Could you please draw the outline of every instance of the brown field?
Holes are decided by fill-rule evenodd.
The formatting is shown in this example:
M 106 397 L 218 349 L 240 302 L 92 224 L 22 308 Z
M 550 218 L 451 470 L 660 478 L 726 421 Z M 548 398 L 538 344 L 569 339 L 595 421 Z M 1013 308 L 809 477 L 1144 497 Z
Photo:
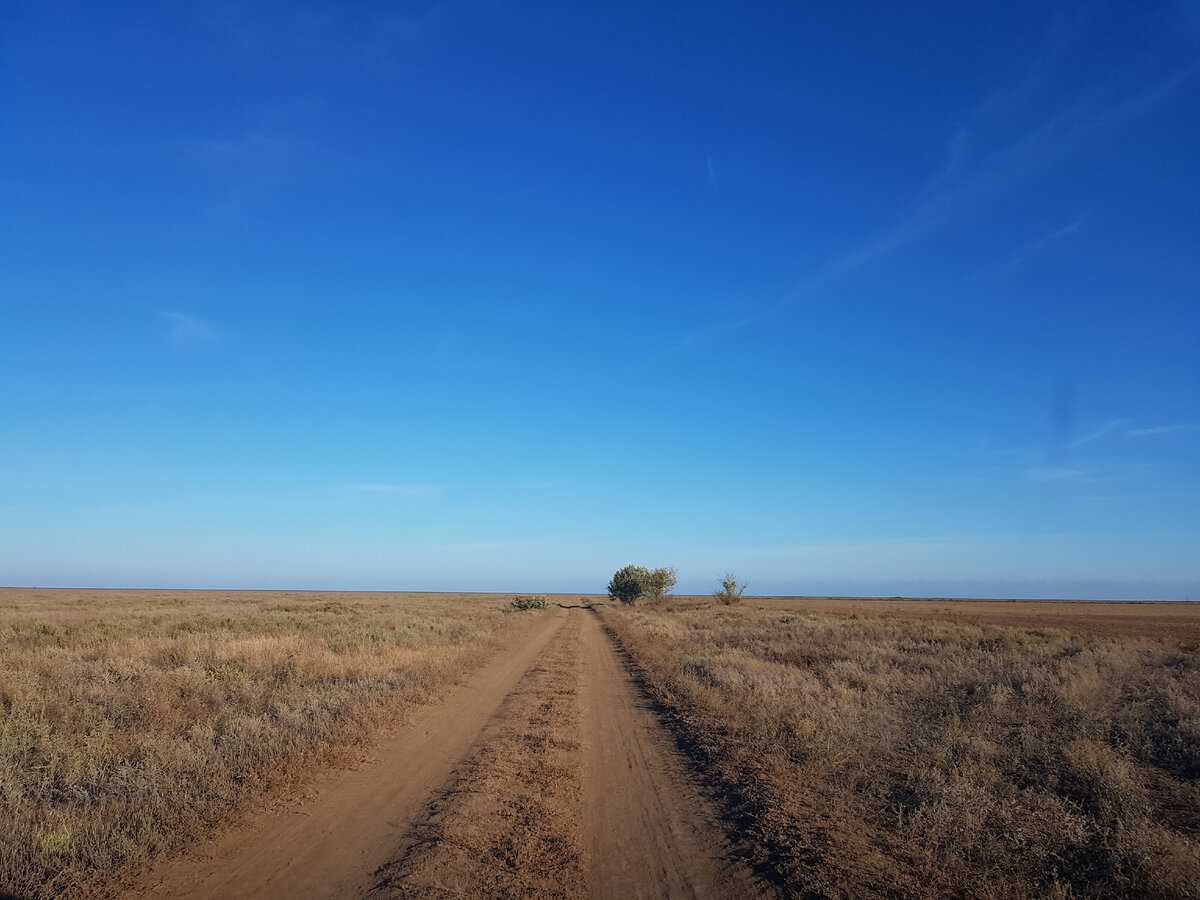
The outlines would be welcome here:
M 606 622 L 635 659 L 649 690 L 673 719 L 677 736 L 723 796 L 726 817 L 746 829 L 758 867 L 787 895 L 874 897 L 1200 896 L 1200 658 L 1196 655 L 1200 610 L 1196 605 L 784 599 L 726 607 L 695 601 L 604 614 Z
M 1168 602 L 1111 602 L 1024 600 L 953 600 L 935 599 L 760 597 L 746 600 L 746 605 L 761 608 L 839 615 L 855 615 L 886 619 L 891 618 L 931 620 L 947 623 L 1036 629 L 1051 628 L 1092 635 L 1131 636 L 1176 640 L 1189 651 L 1200 649 L 1200 603 Z M 708 599 L 691 597 L 695 602 Z
M 383 718 L 440 698 L 451 683 L 478 664 L 519 617 L 497 613 L 507 598 L 479 596 L 141 591 L 50 591 L 0 590 L 0 817 L 0 895 L 45 896 L 71 892 L 203 833 L 250 797 L 315 765 L 332 762 L 332 752 L 367 738 Z
M 0 590 L 0 896 L 307 897 L 869 897 L 1200 896 L 1200 605 L 755 598 L 730 608 L 695 597 L 627 609 L 563 598 L 544 610 L 500 615 L 508 595 L 80 591 Z

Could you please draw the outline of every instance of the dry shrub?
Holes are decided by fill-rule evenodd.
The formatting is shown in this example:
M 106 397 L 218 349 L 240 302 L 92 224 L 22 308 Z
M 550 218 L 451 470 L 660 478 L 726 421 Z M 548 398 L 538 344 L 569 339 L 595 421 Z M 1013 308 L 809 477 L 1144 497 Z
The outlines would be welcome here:
M 1200 896 L 1200 660 L 1167 637 L 1115 638 L 1056 629 L 989 627 L 897 615 L 879 616 L 785 611 L 765 605 L 726 607 L 680 605 L 665 610 L 635 609 L 605 612 L 606 621 L 638 661 L 650 689 L 672 712 L 682 735 L 726 793 L 727 809 L 755 845 L 759 864 L 790 896 L 875 897 Z
M 0 896 L 45 897 L 82 890 L 97 874 L 108 877 L 158 851 L 179 845 L 227 815 L 250 795 L 330 757 L 331 749 L 364 739 L 381 720 L 412 704 L 435 700 L 516 618 L 496 615 L 480 599 L 421 596 L 355 595 L 348 602 L 324 595 L 175 592 L 62 592 L 0 591 L 0 816 Z
M 739 584 L 736 575 L 728 573 L 721 579 L 721 585 L 713 595 L 713 599 L 724 605 L 735 605 L 742 602 L 746 586 L 745 584 Z
M 519 596 L 513 598 L 510 602 L 509 610 L 525 611 L 530 610 L 538 610 L 545 609 L 549 603 L 544 596 Z

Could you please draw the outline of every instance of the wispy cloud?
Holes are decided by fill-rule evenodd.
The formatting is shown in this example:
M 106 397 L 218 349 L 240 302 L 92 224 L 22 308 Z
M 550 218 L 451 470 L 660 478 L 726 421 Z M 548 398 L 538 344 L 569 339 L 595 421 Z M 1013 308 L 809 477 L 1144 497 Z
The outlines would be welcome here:
M 441 43 L 494 5 L 490 0 L 437 0 L 423 3 L 383 4 L 378 9 L 368 4 L 333 3 L 279 4 L 206 4 L 201 19 L 209 29 L 224 36 L 234 48 L 244 53 L 267 54 L 290 50 L 321 50 L 323 56 L 373 69 L 390 69 L 417 50 Z
M 667 345 L 667 352 L 683 352 L 697 345 L 701 345 L 710 338 L 714 338 L 720 335 L 727 335 L 755 324 L 760 319 L 760 315 L 750 314 L 738 318 L 713 323 L 684 332 L 676 342 Z
M 192 347 L 211 343 L 217 340 L 218 334 L 215 328 L 207 322 L 197 317 L 178 312 L 167 311 L 159 313 L 160 318 L 166 326 L 168 336 L 172 343 L 181 347 Z
M 943 168 L 933 176 L 917 195 L 917 202 L 921 201 L 934 194 L 946 184 L 957 177 L 967 158 L 970 139 L 970 133 L 967 126 L 958 126 L 947 141 L 946 156 L 946 162 Z
M 222 207 L 240 208 L 248 201 L 262 198 L 302 181 L 311 181 L 318 177 L 323 181 L 329 181 L 331 173 L 345 173 L 345 166 L 333 166 L 320 146 L 310 139 L 293 135 L 258 132 L 251 132 L 222 138 L 189 140 L 177 145 L 182 158 L 215 193 Z
M 1113 419 L 1082 435 L 1070 441 L 1067 446 L 1073 448 L 1081 447 L 1099 440 L 1111 434 L 1121 428 L 1126 422 L 1122 419 Z
M 282 102 L 260 109 L 261 127 L 228 136 L 180 141 L 169 145 L 169 150 L 186 168 L 190 181 L 207 192 L 207 203 L 215 211 L 240 213 L 252 210 L 281 197 L 329 198 L 357 185 L 373 171 L 372 164 L 354 153 L 334 148 L 327 142 L 306 136 L 304 132 L 319 134 L 322 128 L 321 104 L 297 98 L 293 110 Z
M 1136 438 L 1159 436 L 1175 433 L 1200 430 L 1200 426 L 1193 424 L 1175 424 L 1173 425 L 1164 425 L 1131 429 L 1125 432 L 1126 436 Z
M 1141 116 L 1179 88 L 1200 69 L 1200 63 L 1195 62 L 1144 90 L 1103 106 L 1082 102 L 991 148 L 970 165 L 962 160 L 965 150 L 952 150 L 950 166 L 896 225 L 858 247 L 828 262 L 820 274 L 825 278 L 846 274 L 946 227 L 984 199 L 1021 182 L 1080 151 L 1090 143 Z M 966 145 L 970 135 L 957 132 L 950 146 Z
M 1065 225 L 1059 227 L 1039 236 L 1017 251 L 1000 270 L 1004 272 L 1011 272 L 1025 265 L 1043 254 L 1054 244 L 1078 233 L 1083 225 L 1083 218 L 1079 217 Z
M 317 155 L 318 149 L 314 142 L 308 139 L 285 135 L 258 133 L 250 133 L 219 139 L 202 139 L 185 142 L 182 147 L 185 153 L 199 163 L 216 168 L 252 169 L 257 173 L 268 171 L 277 171 L 281 166 L 287 169 L 293 168 L 298 164 L 306 164 Z
M 1101 104 L 1095 100 L 1082 101 L 1014 134 L 1009 124 L 1039 81 L 1049 64 L 1042 60 L 1013 88 L 998 91 L 984 101 L 949 137 L 946 162 L 923 186 L 893 225 L 826 261 L 778 300 L 751 315 L 757 321 L 791 306 L 836 281 L 939 232 L 995 196 L 1012 189 L 1078 153 L 1097 140 L 1133 122 L 1180 89 L 1200 68 L 1198 59 L 1156 83 Z M 1074 221 L 1041 238 L 1041 249 L 1076 232 L 1083 223 Z M 706 332 L 721 331 L 720 323 Z
M 409 498 L 426 498 L 440 496 L 444 491 L 443 486 L 438 484 L 418 482 L 405 483 L 379 482 L 352 482 L 343 485 L 343 489 L 351 493 L 381 495 Z

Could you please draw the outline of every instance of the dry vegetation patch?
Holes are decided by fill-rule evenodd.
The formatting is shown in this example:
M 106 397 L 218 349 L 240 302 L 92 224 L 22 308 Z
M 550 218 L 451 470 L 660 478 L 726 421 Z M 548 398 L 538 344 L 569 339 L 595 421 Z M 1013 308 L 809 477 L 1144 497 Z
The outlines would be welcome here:
M 796 896 L 915 897 L 954 896 L 1200 896 L 1200 662 L 1193 646 L 1163 635 L 1116 637 L 1093 632 L 938 621 L 927 617 L 840 612 L 835 602 L 815 611 L 679 603 L 668 608 L 607 611 L 604 620 L 635 657 L 653 694 L 672 712 L 683 736 L 725 792 L 731 815 L 748 829 L 761 865 L 773 871 L 785 893 Z
M 0 591 L 0 816 L 0 895 L 49 896 L 81 890 L 99 874 L 107 877 L 157 851 L 174 847 L 220 820 L 249 796 L 298 773 L 305 764 L 328 761 L 336 748 L 364 739 L 385 718 L 411 704 L 435 700 L 523 617 L 497 614 L 506 598 L 426 595 Z

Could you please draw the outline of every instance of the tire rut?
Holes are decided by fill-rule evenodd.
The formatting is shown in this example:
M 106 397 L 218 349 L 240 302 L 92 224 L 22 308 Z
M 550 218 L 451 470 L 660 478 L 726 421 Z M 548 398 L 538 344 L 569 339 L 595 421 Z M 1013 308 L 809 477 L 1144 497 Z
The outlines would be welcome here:
M 567 900 L 577 898 L 753 898 L 769 893 L 738 860 L 716 807 L 708 800 L 593 610 L 557 611 L 532 625 L 506 656 L 494 660 L 438 707 L 428 710 L 375 749 L 375 757 L 355 772 L 327 773 L 294 808 L 270 809 L 161 868 L 126 895 L 188 900 L 207 898 L 365 898 L 369 900 L 460 898 Z
M 591 897 L 601 900 L 635 900 L 639 898 L 680 898 L 744 900 L 774 894 L 770 888 L 754 878 L 730 840 L 718 809 L 704 794 L 682 756 L 595 613 L 587 613 L 584 637 L 585 709 L 583 770 Z
M 163 900 L 207 900 L 213 898 L 248 900 L 289 900 L 298 896 L 316 900 L 362 896 L 372 885 L 371 873 L 389 858 L 428 799 L 477 745 L 481 731 L 568 621 L 565 612 L 540 618 L 514 636 L 511 644 L 450 693 L 441 704 L 414 710 L 408 722 L 374 744 L 361 764 L 351 770 L 333 769 L 318 773 L 300 796 L 271 799 L 249 812 L 243 820 L 180 855 L 163 860 L 127 885 L 115 886 L 112 893 L 130 897 L 154 897 Z
M 582 896 L 584 880 L 579 816 L 581 789 L 578 761 L 580 718 L 580 616 L 572 616 L 502 705 L 469 758 L 457 769 L 446 786 L 428 803 L 397 855 L 376 873 L 376 886 L 367 895 L 374 900 L 464 897 L 496 898 L 572 898 Z

